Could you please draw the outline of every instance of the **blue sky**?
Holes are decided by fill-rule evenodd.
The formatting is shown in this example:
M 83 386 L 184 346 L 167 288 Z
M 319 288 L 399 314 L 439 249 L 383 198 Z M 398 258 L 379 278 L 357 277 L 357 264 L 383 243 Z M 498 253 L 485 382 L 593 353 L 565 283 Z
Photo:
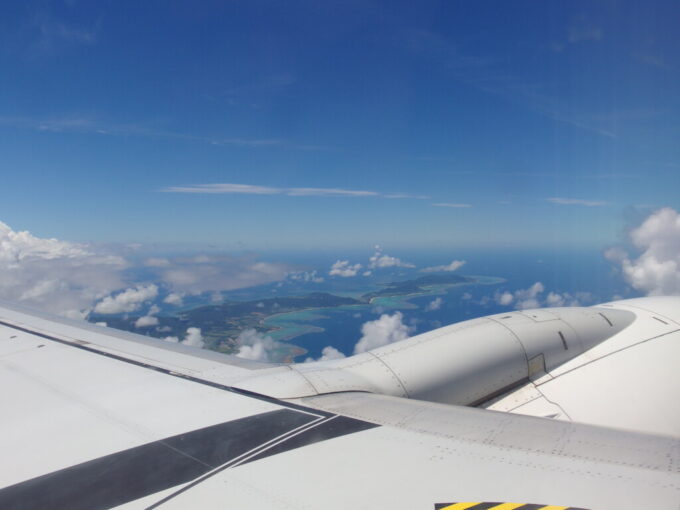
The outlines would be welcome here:
M 575 246 L 601 247 L 619 241 L 629 221 L 662 206 L 680 207 L 680 145 L 678 141 L 680 36 L 677 30 L 680 8 L 676 2 L 255 2 L 39 2 L 0 4 L 0 132 L 0 221 L 40 236 L 78 241 L 212 244 L 232 250 L 359 249 L 377 244 L 406 249 Z

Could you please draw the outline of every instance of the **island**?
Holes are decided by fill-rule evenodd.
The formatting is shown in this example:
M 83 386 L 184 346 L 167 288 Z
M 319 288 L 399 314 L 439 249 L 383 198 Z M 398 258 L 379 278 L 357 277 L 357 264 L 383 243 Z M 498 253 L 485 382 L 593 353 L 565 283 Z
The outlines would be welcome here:
M 429 293 L 448 286 L 477 282 L 474 278 L 461 276 L 449 273 L 433 273 L 409 280 L 390 282 L 379 285 L 380 289 L 355 297 L 341 296 L 325 292 L 313 292 L 298 296 L 267 298 L 244 301 L 232 301 L 211 305 L 205 305 L 171 314 L 160 314 L 156 316 L 158 323 L 147 326 L 137 327 L 136 323 L 141 316 L 132 314 L 114 315 L 91 314 L 87 319 L 91 322 L 104 322 L 110 327 L 160 338 L 172 337 L 183 338 L 188 327 L 199 327 L 206 344 L 206 348 L 225 353 L 234 353 L 238 348 L 237 337 L 245 329 L 253 329 L 265 335 L 277 328 L 266 325 L 266 319 L 279 314 L 317 309 L 325 309 L 356 305 L 370 305 L 376 298 L 411 297 Z
M 254 329 L 262 334 L 272 330 L 262 324 L 265 318 L 276 314 L 318 308 L 329 308 L 362 303 L 358 299 L 333 295 L 329 293 L 314 292 L 301 296 L 271 298 L 241 302 L 227 302 L 216 305 L 205 305 L 173 315 L 157 315 L 158 323 L 152 326 L 138 328 L 134 325 L 140 316 L 126 315 L 110 316 L 112 315 L 93 314 L 87 319 L 91 322 L 105 322 L 109 327 L 143 334 L 159 338 L 172 337 L 183 338 L 188 327 L 200 327 L 207 348 L 226 353 L 233 353 L 237 347 L 236 340 L 240 332 L 246 329 Z
M 431 287 L 446 285 L 455 285 L 463 283 L 474 283 L 474 279 L 453 274 L 431 274 L 415 279 L 384 284 L 384 288 L 377 291 L 371 292 L 363 295 L 362 300 L 370 302 L 372 300 L 379 297 L 389 297 L 415 295 L 427 292 Z

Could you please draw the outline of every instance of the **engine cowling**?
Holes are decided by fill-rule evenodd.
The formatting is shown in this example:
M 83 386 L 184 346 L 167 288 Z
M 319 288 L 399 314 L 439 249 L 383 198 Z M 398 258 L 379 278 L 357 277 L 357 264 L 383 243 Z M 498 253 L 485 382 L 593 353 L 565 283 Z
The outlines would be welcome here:
M 293 398 L 345 391 L 364 391 L 458 405 L 477 405 L 560 365 L 620 332 L 635 320 L 635 314 L 626 310 L 593 307 L 589 308 L 569 307 L 510 312 L 462 322 L 435 330 L 344 359 L 291 365 L 243 381 L 236 387 L 278 398 Z

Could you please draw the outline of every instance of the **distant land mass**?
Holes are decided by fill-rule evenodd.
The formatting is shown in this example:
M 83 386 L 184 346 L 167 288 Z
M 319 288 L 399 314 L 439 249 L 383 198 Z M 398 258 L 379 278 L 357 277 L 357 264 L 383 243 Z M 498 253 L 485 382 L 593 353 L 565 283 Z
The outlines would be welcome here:
M 405 281 L 399 281 L 382 284 L 383 289 L 363 294 L 359 298 L 340 296 L 325 292 L 314 292 L 299 296 L 256 299 L 248 301 L 230 301 L 214 305 L 206 305 L 179 312 L 173 315 L 157 315 L 158 325 L 138 328 L 134 324 L 141 316 L 93 314 L 87 319 L 91 322 L 106 322 L 109 327 L 161 338 L 176 336 L 182 340 L 188 327 L 197 327 L 201 329 L 207 348 L 226 353 L 234 353 L 238 347 L 236 339 L 243 330 L 251 328 L 265 334 L 275 329 L 264 325 L 264 320 L 274 315 L 320 308 L 332 308 L 351 305 L 365 305 L 380 297 L 410 296 L 426 293 L 434 287 L 476 282 L 474 278 L 465 277 L 448 273 L 442 274 L 437 273 Z
M 369 302 L 373 299 L 379 297 L 388 297 L 410 295 L 426 292 L 428 287 L 440 285 L 453 285 L 463 283 L 471 283 L 475 281 L 474 279 L 453 274 L 430 274 L 419 278 L 405 281 L 395 282 L 384 284 L 385 288 L 380 290 L 364 294 L 361 299 Z

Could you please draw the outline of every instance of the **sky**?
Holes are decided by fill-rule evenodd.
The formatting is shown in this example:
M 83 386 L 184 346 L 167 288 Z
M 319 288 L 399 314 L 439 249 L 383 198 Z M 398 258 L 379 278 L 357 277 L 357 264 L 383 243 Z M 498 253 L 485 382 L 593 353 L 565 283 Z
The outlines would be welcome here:
M 211 244 L 229 249 L 280 250 L 370 247 L 376 243 L 402 248 L 425 247 L 602 246 L 619 240 L 631 215 L 663 206 L 680 207 L 680 146 L 677 142 L 679 38 L 676 25 L 680 9 L 676 2 L 286 2 L 83 2 L 75 1 L 4 2 L 0 8 L 0 58 L 4 79 L 0 81 L 1 220 L 16 229 L 73 241 Z

